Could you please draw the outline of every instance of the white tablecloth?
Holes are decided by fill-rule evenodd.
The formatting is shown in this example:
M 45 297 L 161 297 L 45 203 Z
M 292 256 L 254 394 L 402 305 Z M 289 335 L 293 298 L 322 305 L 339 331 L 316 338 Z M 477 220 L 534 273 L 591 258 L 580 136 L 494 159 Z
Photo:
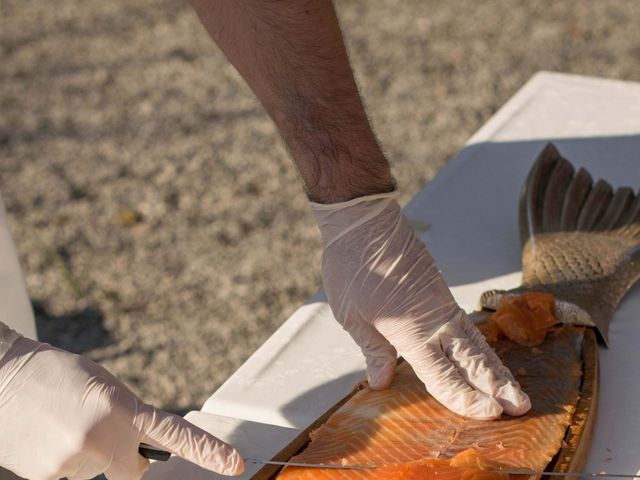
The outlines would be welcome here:
M 595 178 L 604 178 L 615 186 L 629 185 L 637 189 L 640 185 L 640 84 L 541 72 L 532 78 L 492 119 L 472 137 L 462 151 L 405 207 L 406 215 L 416 223 L 431 227 L 418 233 L 437 260 L 459 303 L 469 311 L 476 309 L 480 293 L 490 288 L 507 288 L 520 284 L 520 247 L 517 224 L 517 205 L 519 190 L 538 152 L 551 140 L 574 165 L 587 167 Z M 363 375 L 363 358 L 349 337 L 337 326 L 320 294 L 303 306 L 208 399 L 201 412 L 191 412 L 187 418 L 234 444 L 246 456 L 270 458 L 350 390 Z M 615 316 L 610 331 L 611 348 L 600 350 L 601 370 L 600 409 L 587 470 L 632 473 L 640 471 L 640 360 L 640 289 L 636 288 L 623 302 Z M 145 479 L 212 478 L 211 474 L 183 461 L 173 459 L 166 463 L 155 462 Z M 250 466 L 244 478 L 249 478 L 258 468 Z

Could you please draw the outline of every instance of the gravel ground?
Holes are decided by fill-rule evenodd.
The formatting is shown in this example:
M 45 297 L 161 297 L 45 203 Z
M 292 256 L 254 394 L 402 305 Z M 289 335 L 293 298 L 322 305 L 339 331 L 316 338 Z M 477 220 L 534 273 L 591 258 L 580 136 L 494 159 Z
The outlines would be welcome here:
M 214 47 L 186 2 L 171 0 L 115 0 L 107 2 L 0 0 L 0 184 L 37 318 L 40 337 L 62 348 L 85 354 L 109 368 L 148 401 L 178 413 L 198 407 L 319 285 L 320 243 L 298 177 L 272 124 L 239 76 Z M 403 200 L 409 199 L 530 76 L 542 69 L 640 81 L 640 1 L 533 1 L 339 0 L 337 6 L 356 74 L 374 125 L 400 185 Z

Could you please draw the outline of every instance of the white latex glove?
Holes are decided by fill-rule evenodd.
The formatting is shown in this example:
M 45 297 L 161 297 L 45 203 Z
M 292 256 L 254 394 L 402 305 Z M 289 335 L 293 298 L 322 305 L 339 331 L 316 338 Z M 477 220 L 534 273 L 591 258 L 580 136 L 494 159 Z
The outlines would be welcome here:
M 461 308 L 456 303 L 433 259 L 408 223 L 392 193 L 361 197 L 347 202 L 332 204 L 310 204 L 324 239 L 322 262 L 323 282 L 330 306 L 336 318 L 361 348 L 366 358 L 369 386 L 374 389 L 386 389 L 392 380 L 398 353 L 410 364 L 429 392 L 442 404 L 458 414 L 475 419 L 495 419 L 504 412 L 510 415 L 522 415 L 530 409 L 530 400 Z
M 0 465 L 23 477 L 33 480 L 58 479 L 65 476 L 70 480 L 91 478 L 104 472 L 109 480 L 139 479 L 149 466 L 149 461 L 138 453 L 139 443 L 146 443 L 169 451 L 205 468 L 228 475 L 243 473 L 244 464 L 240 455 L 230 446 L 183 419 L 143 403 L 123 384 L 102 367 L 87 359 L 20 336 L 0 322 Z

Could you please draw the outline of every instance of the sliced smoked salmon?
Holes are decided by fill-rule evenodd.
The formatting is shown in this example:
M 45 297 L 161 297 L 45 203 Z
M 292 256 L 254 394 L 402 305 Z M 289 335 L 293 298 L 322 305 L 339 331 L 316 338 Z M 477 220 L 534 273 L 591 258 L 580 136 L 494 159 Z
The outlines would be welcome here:
M 385 391 L 361 390 L 335 412 L 329 420 L 311 435 L 311 441 L 303 452 L 291 460 L 297 462 L 354 465 L 369 465 L 386 467 L 378 470 L 338 470 L 286 467 L 278 477 L 282 480 L 366 479 L 412 478 L 424 474 L 421 478 L 450 478 L 493 479 L 482 466 L 492 462 L 510 468 L 543 470 L 559 449 L 577 403 L 581 374 L 581 346 L 583 331 L 580 327 L 562 326 L 551 332 L 539 346 L 532 348 L 516 344 L 505 338 L 499 339 L 493 347 L 533 401 L 531 412 L 521 417 L 503 416 L 500 420 L 488 422 L 465 419 L 448 410 L 428 394 L 407 363 L 400 364 L 392 385 Z M 452 473 L 452 459 L 470 449 L 474 452 L 476 465 L 463 464 L 466 472 Z M 420 463 L 428 460 L 442 460 L 447 464 Z M 406 477 L 394 477 L 399 472 L 405 472 Z M 440 470 L 440 476 L 427 476 L 434 474 Z
M 490 321 L 495 322 L 498 333 L 521 345 L 533 347 L 542 343 L 546 335 L 553 327 L 558 322 L 554 315 L 555 307 L 555 301 L 554 296 L 548 293 L 528 292 L 517 296 L 506 296 L 502 299 L 496 312 L 491 315 Z M 489 339 L 496 334 L 492 330 Z

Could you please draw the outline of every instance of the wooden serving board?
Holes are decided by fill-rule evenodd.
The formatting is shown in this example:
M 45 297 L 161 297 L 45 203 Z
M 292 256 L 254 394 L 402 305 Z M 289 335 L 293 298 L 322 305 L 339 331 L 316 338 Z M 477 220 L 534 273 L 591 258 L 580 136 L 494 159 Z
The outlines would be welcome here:
M 565 477 L 554 477 L 553 473 L 560 473 L 581 471 L 586 462 L 591 442 L 597 412 L 598 398 L 598 348 L 596 336 L 593 330 L 585 327 L 582 345 L 582 380 L 580 388 L 580 396 L 573 416 L 571 425 L 567 428 L 560 450 L 544 471 L 549 472 L 550 478 L 561 479 Z M 271 459 L 277 461 L 287 461 L 306 447 L 310 440 L 310 434 L 326 422 L 340 407 L 365 386 L 364 381 L 356 386 L 347 396 L 333 406 Z M 282 467 L 274 465 L 265 465 L 253 476 L 251 480 L 266 480 L 275 478 Z

